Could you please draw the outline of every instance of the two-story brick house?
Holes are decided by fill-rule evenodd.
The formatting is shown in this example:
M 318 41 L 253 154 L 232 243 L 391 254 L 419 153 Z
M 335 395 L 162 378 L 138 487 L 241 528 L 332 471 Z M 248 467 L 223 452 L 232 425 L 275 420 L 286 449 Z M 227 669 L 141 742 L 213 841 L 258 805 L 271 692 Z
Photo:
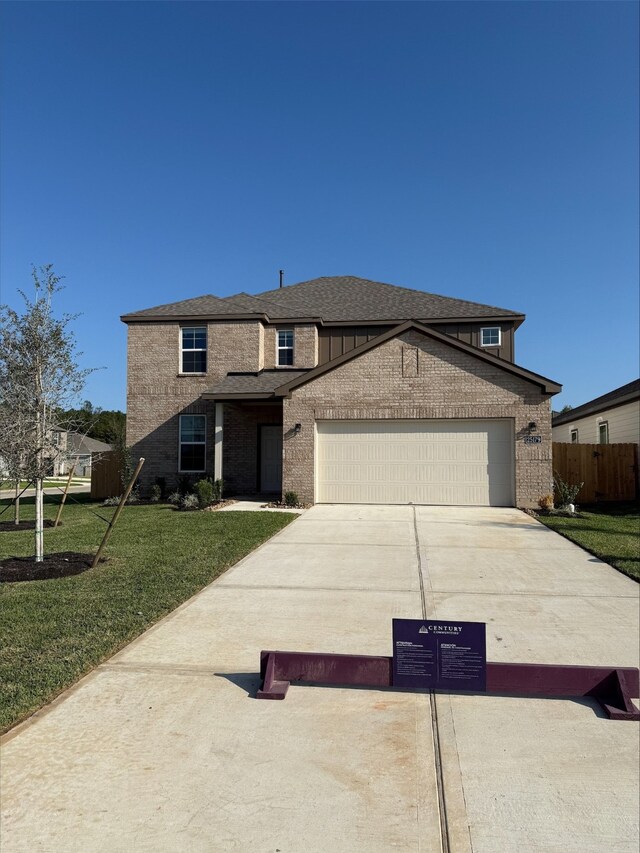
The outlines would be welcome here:
M 162 475 L 170 485 L 183 473 L 224 479 L 227 494 L 296 492 L 304 502 L 404 503 L 531 506 L 552 488 L 550 399 L 562 386 L 514 364 L 514 335 L 525 316 L 512 311 L 367 280 L 343 276 L 316 279 L 254 295 L 243 293 L 229 297 L 203 296 L 124 315 L 128 330 L 127 441 L 146 461 L 142 479 L 147 486 Z

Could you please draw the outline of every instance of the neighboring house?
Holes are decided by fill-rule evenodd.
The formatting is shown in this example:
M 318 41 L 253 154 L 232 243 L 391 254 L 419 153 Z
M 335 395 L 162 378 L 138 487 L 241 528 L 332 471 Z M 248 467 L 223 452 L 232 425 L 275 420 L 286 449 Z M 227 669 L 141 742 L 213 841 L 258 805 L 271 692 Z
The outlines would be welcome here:
M 224 478 L 226 494 L 295 492 L 303 502 L 342 503 L 348 502 L 534 506 L 539 497 L 552 491 L 550 399 L 562 386 L 514 363 L 514 336 L 525 315 L 512 311 L 367 280 L 343 276 L 312 280 L 258 294 L 242 293 L 224 298 L 208 295 L 127 314 L 121 318 L 128 326 L 127 443 L 146 460 L 141 479 L 146 487 L 162 476 L 170 486 L 181 476 Z
M 631 443 L 640 444 L 640 378 L 566 412 L 554 413 L 552 421 L 553 441 L 563 443 L 598 444 Z
M 68 475 L 72 468 L 76 477 L 91 477 L 92 454 L 104 453 L 112 449 L 111 445 L 89 437 L 71 433 L 64 433 L 66 444 L 66 453 L 57 462 L 54 469 L 56 475 Z
M 59 473 L 61 467 L 67 451 L 68 441 L 68 435 L 67 431 L 61 428 L 54 427 L 47 431 L 45 440 L 47 444 L 43 450 L 43 457 L 46 462 L 48 460 L 49 473 L 55 476 Z M 0 479 L 7 477 L 9 473 L 1 455 L 0 457 Z

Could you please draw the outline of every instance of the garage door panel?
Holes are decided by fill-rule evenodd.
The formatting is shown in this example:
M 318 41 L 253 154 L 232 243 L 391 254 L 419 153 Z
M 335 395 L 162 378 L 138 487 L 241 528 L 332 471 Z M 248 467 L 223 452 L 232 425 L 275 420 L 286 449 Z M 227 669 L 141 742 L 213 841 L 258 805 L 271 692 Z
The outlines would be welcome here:
M 513 427 L 509 420 L 434 421 L 416 420 L 412 421 L 318 421 L 317 426 L 316 463 L 317 467 L 317 498 L 318 502 L 353 503 L 421 503 L 461 505 L 513 505 Z

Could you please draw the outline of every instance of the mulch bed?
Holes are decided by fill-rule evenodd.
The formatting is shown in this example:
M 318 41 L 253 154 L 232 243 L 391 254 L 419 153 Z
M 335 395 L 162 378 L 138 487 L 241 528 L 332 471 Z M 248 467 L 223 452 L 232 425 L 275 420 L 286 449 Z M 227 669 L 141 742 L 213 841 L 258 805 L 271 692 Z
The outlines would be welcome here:
M 580 519 L 586 517 L 578 511 L 572 513 L 567 510 L 555 509 L 551 510 L 527 508 L 522 508 L 525 513 L 535 518 L 540 517 L 559 517 Z
M 6 521 L 0 522 L 0 532 L 6 531 L 7 532 L 13 532 L 23 530 L 35 530 L 35 520 L 31 520 L 29 521 L 21 521 L 16 525 L 14 521 Z M 53 527 L 54 523 L 53 519 L 46 519 L 43 523 L 43 528 L 48 528 Z M 57 527 L 61 527 L 63 523 L 61 521 Z
M 43 561 L 36 563 L 33 557 L 10 557 L 0 561 L 0 582 L 16 582 L 60 578 L 83 573 L 89 569 L 93 560 L 93 556 L 89 554 L 76 552 L 62 552 L 45 555 Z M 101 564 L 105 559 L 100 559 Z
M 311 504 L 296 503 L 292 505 L 281 502 L 274 502 L 276 501 L 264 504 L 265 507 L 279 509 L 283 510 L 302 509 L 306 509 L 311 507 Z
M 205 511 L 213 512 L 221 509 L 237 502 L 235 499 L 225 499 L 220 501 L 205 508 Z

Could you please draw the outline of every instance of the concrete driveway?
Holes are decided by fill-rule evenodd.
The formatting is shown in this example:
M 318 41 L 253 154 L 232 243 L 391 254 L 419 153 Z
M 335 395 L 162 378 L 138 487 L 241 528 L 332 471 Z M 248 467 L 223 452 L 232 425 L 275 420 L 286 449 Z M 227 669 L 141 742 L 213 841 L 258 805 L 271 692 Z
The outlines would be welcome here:
M 391 654 L 391 617 L 421 618 L 424 598 L 428 616 L 487 621 L 488 658 L 499 661 L 558 662 L 628 666 L 638 664 L 638 586 L 517 510 L 419 507 L 316 506 L 8 737 L 2 747 L 2 851 L 250 851 L 429 851 L 638 851 L 638 725 L 606 720 L 593 702 L 429 694 L 293 686 L 284 702 L 256 702 L 258 657 L 261 648 Z

